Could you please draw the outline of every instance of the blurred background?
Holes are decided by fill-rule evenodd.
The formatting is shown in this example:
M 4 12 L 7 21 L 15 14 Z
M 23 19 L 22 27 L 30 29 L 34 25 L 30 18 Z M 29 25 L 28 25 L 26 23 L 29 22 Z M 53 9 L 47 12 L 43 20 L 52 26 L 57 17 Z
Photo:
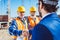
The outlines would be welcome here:
M 0 0 L 0 40 L 8 40 L 12 40 L 12 39 L 8 33 L 8 27 L 11 21 L 12 20 L 14 20 L 12 19 L 18 16 L 17 13 L 17 8 L 20 6 L 24 6 L 26 10 L 25 15 L 26 16 L 31 15 L 29 14 L 30 12 L 29 11 L 30 7 L 35 6 L 37 9 L 36 15 L 39 15 L 38 10 L 38 3 L 37 5 L 38 1 L 39 0 Z M 59 6 L 58 10 L 56 11 L 59 17 L 60 17 L 60 0 L 59 1 L 57 6 Z M 4 38 L 5 39 L 3 39 L 3 38 Z

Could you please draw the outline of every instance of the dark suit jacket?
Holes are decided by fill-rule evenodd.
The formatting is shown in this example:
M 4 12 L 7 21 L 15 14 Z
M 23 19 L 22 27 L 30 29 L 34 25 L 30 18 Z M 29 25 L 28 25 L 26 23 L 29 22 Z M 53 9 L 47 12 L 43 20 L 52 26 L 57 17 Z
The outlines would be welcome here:
M 29 32 L 32 33 L 32 40 L 60 40 L 60 20 L 57 15 L 56 13 L 51 13 L 51 14 L 43 18 L 39 23 L 39 24 L 36 25 L 32 31 Z

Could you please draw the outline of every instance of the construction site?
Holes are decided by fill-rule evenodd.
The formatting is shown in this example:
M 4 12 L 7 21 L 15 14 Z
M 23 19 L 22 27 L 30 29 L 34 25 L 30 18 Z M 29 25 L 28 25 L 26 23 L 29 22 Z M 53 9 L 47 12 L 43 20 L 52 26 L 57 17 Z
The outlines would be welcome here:
M 25 13 L 25 17 L 29 16 L 30 15 L 29 12 L 30 14 L 29 9 L 31 6 L 35 6 L 37 11 L 36 13 L 38 14 L 35 14 L 39 17 L 38 9 L 37 2 L 38 4 L 38 0 L 0 0 L 0 40 L 13 40 L 11 36 L 12 35 L 10 35 L 8 30 L 12 20 L 18 16 L 17 13 L 17 8 L 20 6 L 24 6 L 25 7 L 27 11 Z M 60 13 L 59 9 L 60 11 L 60 7 L 57 12 L 58 13 Z M 58 15 L 60 19 L 60 14 L 58 14 Z M 35 2 L 35 3 L 34 4 L 34 2 Z M 60 3 L 59 4 L 60 6 Z
M 29 5 L 25 5 L 26 2 L 32 6 L 32 4 L 36 6 L 37 4 L 36 4 L 37 2 L 35 4 L 32 2 L 32 0 L 0 0 L 0 40 L 12 40 L 11 36 L 9 35 L 9 31 L 8 30 L 11 20 L 13 20 L 13 18 L 17 17 L 17 16 L 13 16 L 14 14 L 17 15 L 17 13 L 15 13 L 17 9 L 18 6 L 25 6 L 25 7 Z M 17 4 L 17 6 L 15 4 Z M 36 1 L 36 0 L 35 0 Z M 30 2 L 31 2 L 31 3 Z M 15 6 L 14 5 L 15 5 Z M 15 6 L 16 6 L 16 7 Z M 29 7 L 30 7 L 30 6 Z M 14 8 L 13 7 L 14 7 Z M 15 9 L 14 9 L 15 8 Z

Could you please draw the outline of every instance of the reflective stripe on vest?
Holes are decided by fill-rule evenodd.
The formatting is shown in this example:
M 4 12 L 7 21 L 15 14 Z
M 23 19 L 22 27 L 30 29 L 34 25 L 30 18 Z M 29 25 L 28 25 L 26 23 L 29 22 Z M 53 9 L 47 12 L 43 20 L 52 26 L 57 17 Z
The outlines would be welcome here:
M 17 26 L 18 26 L 18 30 L 24 30 L 25 29 L 24 25 L 20 19 L 18 18 L 16 18 Z

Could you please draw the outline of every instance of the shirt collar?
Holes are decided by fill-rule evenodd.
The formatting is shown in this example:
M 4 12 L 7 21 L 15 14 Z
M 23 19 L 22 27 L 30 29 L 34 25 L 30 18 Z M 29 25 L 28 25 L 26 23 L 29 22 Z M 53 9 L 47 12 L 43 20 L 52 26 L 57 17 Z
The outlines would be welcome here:
M 18 17 L 19 19 L 24 20 L 24 16 L 23 18 Z
M 46 14 L 42 17 L 42 19 L 51 14 L 52 13 L 48 13 Z

